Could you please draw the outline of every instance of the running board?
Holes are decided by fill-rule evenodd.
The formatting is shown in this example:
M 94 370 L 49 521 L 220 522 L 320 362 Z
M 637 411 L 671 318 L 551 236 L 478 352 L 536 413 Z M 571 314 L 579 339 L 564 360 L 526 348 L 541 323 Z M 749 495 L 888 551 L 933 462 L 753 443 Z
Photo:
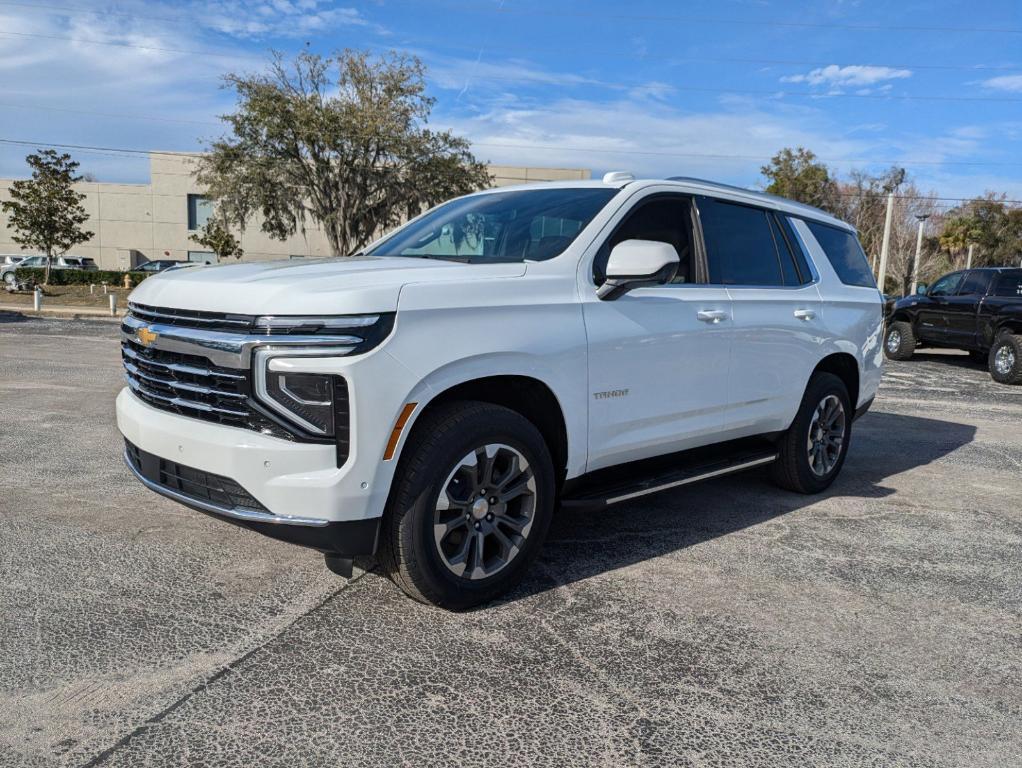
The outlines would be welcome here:
M 776 449 L 747 451 L 727 457 L 708 461 L 694 462 L 641 477 L 627 483 L 621 482 L 590 486 L 577 493 L 565 496 L 561 501 L 561 507 L 575 510 L 586 509 L 599 509 L 618 503 L 632 500 L 651 494 L 772 463 L 777 457 Z

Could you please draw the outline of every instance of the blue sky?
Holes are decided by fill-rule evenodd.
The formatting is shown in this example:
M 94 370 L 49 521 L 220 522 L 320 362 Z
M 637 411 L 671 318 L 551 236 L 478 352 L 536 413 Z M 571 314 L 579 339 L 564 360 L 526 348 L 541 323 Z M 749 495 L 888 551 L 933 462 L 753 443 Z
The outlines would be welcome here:
M 478 158 L 496 163 L 631 170 L 641 175 L 695 175 L 747 186 L 761 185 L 759 166 L 781 146 L 809 146 L 838 173 L 903 164 L 922 189 L 957 198 L 996 189 L 1022 200 L 1022 4 L 1018 0 L 890 2 L 655 1 L 475 0 L 330 2 L 326 0 L 217 0 L 194 2 L 53 0 L 0 2 L 0 139 L 146 150 L 194 151 L 221 132 L 215 116 L 230 109 L 233 100 L 217 80 L 226 71 L 258 70 L 269 48 L 292 52 L 306 44 L 324 54 L 342 47 L 396 48 L 420 55 L 430 70 L 430 92 L 437 100 L 432 122 L 471 138 Z M 148 167 L 143 157 L 76 151 L 84 169 L 108 181 L 147 181 Z M 0 177 L 23 175 L 27 147 L 0 143 Z

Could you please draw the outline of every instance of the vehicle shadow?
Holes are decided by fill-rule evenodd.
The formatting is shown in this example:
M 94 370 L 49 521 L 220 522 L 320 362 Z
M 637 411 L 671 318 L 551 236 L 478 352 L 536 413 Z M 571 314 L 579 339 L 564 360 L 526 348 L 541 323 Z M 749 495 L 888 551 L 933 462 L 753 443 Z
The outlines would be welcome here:
M 512 601 L 689 547 L 780 517 L 828 497 L 883 498 L 896 492 L 883 484 L 890 477 L 937 460 L 972 442 L 977 430 L 972 426 L 948 421 L 873 411 L 855 423 L 851 449 L 840 477 L 825 494 L 811 497 L 785 491 L 771 484 L 767 470 L 756 470 L 657 494 L 595 512 L 561 510 L 555 515 L 544 551 L 524 582 L 499 603 Z
M 909 362 L 929 362 L 942 365 L 947 365 L 970 370 L 974 370 L 987 371 L 987 363 L 972 360 L 970 356 L 966 354 L 949 354 L 945 352 L 938 352 L 916 351 Z

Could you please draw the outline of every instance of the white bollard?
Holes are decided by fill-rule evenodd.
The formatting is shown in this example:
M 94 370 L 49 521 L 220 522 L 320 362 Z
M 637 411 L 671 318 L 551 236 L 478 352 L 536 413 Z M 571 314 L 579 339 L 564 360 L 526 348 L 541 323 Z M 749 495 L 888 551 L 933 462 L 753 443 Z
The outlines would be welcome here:
M 109 300 L 110 316 L 116 316 L 116 305 L 117 297 L 116 293 L 109 293 Z
M 43 295 L 41 289 L 37 286 L 34 292 L 33 303 L 33 307 L 36 312 L 40 311 L 42 306 L 42 299 Z
M 94 295 L 95 289 L 95 284 L 90 284 L 90 295 Z
M 108 292 L 108 287 L 107 283 L 103 283 L 103 290 L 104 294 L 107 294 Z

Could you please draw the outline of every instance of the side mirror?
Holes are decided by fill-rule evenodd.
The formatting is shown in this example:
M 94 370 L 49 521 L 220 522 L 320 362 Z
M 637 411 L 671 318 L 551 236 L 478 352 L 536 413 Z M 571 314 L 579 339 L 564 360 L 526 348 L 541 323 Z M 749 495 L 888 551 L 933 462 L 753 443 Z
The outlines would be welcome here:
M 928 288 L 927 284 L 923 283 L 917 283 L 916 294 L 921 295 L 926 295 Z
M 597 296 L 604 300 L 613 300 L 631 289 L 644 285 L 654 285 L 667 283 L 676 276 L 679 266 L 678 253 L 672 245 L 662 242 L 632 239 L 620 243 L 611 250 L 606 269 L 606 281 L 597 289 Z

